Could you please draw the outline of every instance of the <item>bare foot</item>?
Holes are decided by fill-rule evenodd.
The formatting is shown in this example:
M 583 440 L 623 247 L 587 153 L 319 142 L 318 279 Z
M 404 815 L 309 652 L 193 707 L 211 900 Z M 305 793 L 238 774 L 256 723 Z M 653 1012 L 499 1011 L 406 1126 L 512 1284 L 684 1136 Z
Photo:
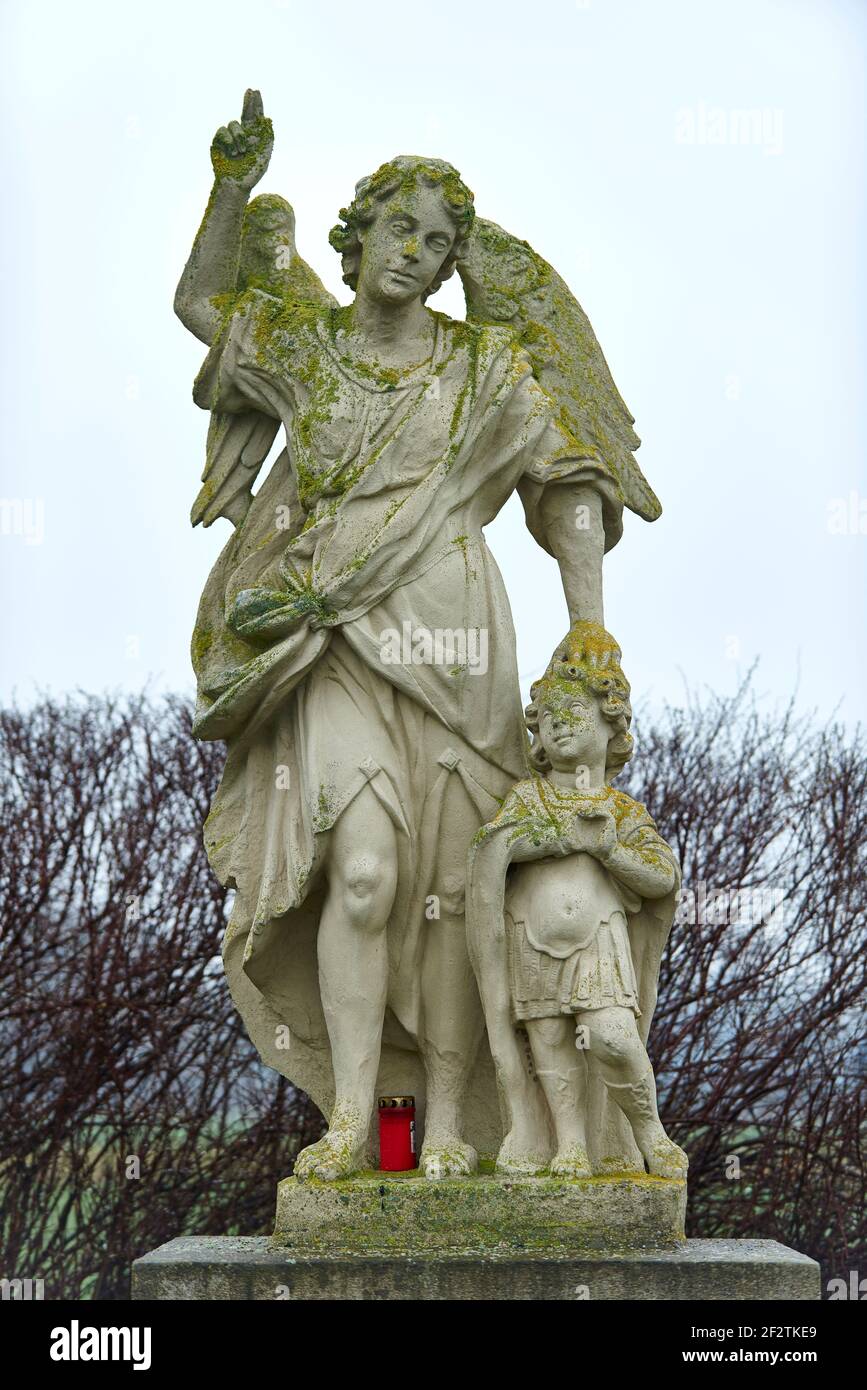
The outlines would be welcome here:
M 649 1137 L 647 1142 L 638 1141 L 649 1173 L 655 1176 L 677 1179 L 686 1177 L 688 1169 L 688 1158 L 684 1151 L 668 1137 L 660 1124 L 658 1128 L 658 1134 Z
M 344 1101 L 335 1106 L 331 1125 L 326 1133 L 320 1140 L 301 1151 L 295 1163 L 294 1176 L 300 1180 L 314 1179 L 331 1181 L 348 1176 L 364 1166 L 368 1126 L 362 1119 L 360 1109 Z
M 645 1173 L 645 1166 L 643 1160 L 634 1154 L 615 1154 L 607 1155 L 599 1160 L 594 1166 L 594 1175 L 619 1177 L 625 1175 L 635 1175 L 640 1176 Z
M 420 1155 L 420 1167 L 425 1177 L 434 1180 L 455 1176 L 467 1176 L 475 1172 L 478 1166 L 478 1156 L 476 1150 L 468 1144 L 454 1138 L 440 1143 L 426 1140 Z
M 586 1147 L 577 1143 L 559 1150 L 552 1161 L 550 1169 L 552 1176 L 574 1179 L 589 1178 L 593 1176 L 592 1169 Z
M 539 1149 L 538 1145 L 520 1135 L 515 1129 L 507 1134 L 499 1151 L 496 1163 L 496 1172 L 504 1175 L 515 1176 L 531 1176 L 543 1172 L 548 1166 L 548 1156 Z

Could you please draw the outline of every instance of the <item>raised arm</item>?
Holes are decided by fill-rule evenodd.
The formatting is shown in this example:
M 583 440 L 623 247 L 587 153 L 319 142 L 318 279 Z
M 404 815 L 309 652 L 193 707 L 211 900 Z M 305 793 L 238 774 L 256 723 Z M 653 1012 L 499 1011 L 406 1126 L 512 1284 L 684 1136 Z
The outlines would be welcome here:
M 267 170 L 273 145 L 272 122 L 264 116 L 261 96 L 258 91 L 248 90 L 245 95 L 241 121 L 234 121 L 218 130 L 211 145 L 211 159 L 215 177 L 211 197 L 175 294 L 174 307 L 178 317 L 195 336 L 208 345 L 213 342 L 222 319 L 216 297 L 234 292 L 236 285 L 243 216 L 250 192 Z

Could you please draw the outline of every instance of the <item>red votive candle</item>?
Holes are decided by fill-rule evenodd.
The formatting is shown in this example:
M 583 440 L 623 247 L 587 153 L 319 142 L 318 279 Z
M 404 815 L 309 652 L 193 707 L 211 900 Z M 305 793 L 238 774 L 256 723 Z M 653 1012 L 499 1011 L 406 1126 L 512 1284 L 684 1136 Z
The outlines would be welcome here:
M 417 1168 L 418 1164 L 415 1145 L 415 1100 L 413 1096 L 380 1096 L 378 1103 L 381 1171 L 405 1171 Z

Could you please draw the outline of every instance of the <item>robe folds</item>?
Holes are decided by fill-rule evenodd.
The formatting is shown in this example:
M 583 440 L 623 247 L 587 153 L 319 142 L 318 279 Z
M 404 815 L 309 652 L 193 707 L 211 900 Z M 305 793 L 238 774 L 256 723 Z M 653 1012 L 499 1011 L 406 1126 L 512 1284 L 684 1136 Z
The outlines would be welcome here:
M 209 858 L 221 882 L 238 890 L 223 952 L 233 994 L 263 1059 L 308 1091 L 327 1113 L 334 1092 L 316 966 L 316 927 L 324 889 L 320 870 L 329 832 L 347 805 L 369 784 L 396 828 L 399 882 L 388 932 L 390 977 L 380 1088 L 424 1091 L 415 1046 L 420 1017 L 419 983 L 428 895 L 439 890 L 459 912 L 472 831 L 492 817 L 513 783 L 528 775 L 512 616 L 502 579 L 482 531 L 517 489 L 533 536 L 546 547 L 538 510 L 544 489 L 567 482 L 589 483 L 601 496 L 607 546 L 619 539 L 623 503 L 616 481 L 602 459 L 569 434 L 509 330 L 468 324 L 436 314 L 432 358 L 407 372 L 376 370 L 350 360 L 340 351 L 340 310 L 288 305 L 258 290 L 238 299 L 195 382 L 195 403 L 214 414 L 276 420 L 287 442 L 212 571 L 202 597 L 192 649 L 198 692 L 194 734 L 227 742 L 227 764 L 204 831 Z M 483 1047 L 476 1090 L 482 1148 L 491 1149 L 498 1123 L 490 1057 Z

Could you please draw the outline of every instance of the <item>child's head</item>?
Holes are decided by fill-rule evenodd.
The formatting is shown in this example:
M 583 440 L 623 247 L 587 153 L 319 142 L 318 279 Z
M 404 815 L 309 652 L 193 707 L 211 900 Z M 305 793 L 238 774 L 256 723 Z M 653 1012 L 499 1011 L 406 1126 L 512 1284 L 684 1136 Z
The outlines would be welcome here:
M 281 295 L 290 280 L 289 272 L 296 254 L 295 239 L 295 216 L 291 205 L 279 195 L 265 194 L 254 198 L 246 208 L 243 221 L 238 280 L 238 290 L 257 288 L 276 295 Z
M 604 757 L 606 778 L 616 775 L 632 755 L 630 687 L 621 667 L 621 653 L 614 639 L 598 624 L 583 621 L 575 624 L 553 655 L 544 676 L 531 687 L 531 702 L 524 714 L 532 737 L 530 760 L 540 772 L 554 767 L 571 770 Z

